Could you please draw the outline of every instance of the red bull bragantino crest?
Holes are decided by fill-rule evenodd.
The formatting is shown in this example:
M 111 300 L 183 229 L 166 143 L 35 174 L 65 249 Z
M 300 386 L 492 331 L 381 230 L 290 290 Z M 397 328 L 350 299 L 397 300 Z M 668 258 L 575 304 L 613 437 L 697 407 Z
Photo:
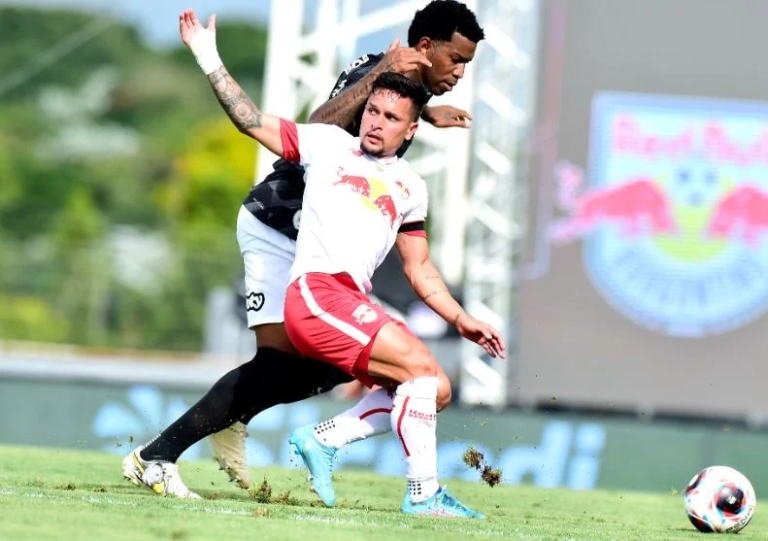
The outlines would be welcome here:
M 765 312 L 768 307 L 768 105 L 712 99 L 692 99 L 610 93 L 600 93 L 593 101 L 588 174 L 565 161 L 556 165 L 557 199 L 562 215 L 549 226 L 548 237 L 555 246 L 584 238 L 584 264 L 590 280 L 607 303 L 632 321 L 671 336 L 696 337 L 725 332 L 741 327 Z

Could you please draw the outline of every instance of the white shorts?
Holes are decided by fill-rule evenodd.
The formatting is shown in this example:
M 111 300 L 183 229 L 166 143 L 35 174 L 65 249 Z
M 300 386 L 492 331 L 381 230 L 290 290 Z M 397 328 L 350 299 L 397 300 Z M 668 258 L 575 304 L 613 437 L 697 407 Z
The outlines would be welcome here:
M 264 324 L 284 322 L 284 308 L 287 288 L 289 284 L 289 273 L 296 254 L 296 242 L 264 224 L 256 218 L 246 208 L 240 207 L 237 224 L 237 238 L 244 261 L 247 320 L 249 328 Z

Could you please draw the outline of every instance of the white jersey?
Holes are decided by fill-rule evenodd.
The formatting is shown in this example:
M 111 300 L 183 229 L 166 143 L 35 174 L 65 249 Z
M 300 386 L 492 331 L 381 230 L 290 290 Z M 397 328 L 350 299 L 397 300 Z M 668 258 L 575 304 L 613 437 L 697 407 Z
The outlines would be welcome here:
M 426 217 L 428 204 L 426 182 L 413 171 L 405 160 L 396 158 L 375 158 L 361 152 L 359 139 L 335 126 L 317 124 L 297 125 L 283 120 L 281 130 L 285 159 L 300 162 L 305 168 L 305 190 L 296 249 L 296 257 L 290 272 L 292 282 L 304 274 L 315 272 L 330 274 L 348 273 L 363 292 L 370 291 L 372 274 L 382 262 L 393 245 L 403 224 L 422 223 Z

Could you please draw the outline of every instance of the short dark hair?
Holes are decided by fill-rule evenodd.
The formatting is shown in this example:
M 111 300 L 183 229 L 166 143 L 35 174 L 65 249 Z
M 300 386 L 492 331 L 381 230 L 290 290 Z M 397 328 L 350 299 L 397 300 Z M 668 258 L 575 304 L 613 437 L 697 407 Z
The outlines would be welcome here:
M 389 90 L 404 98 L 408 98 L 412 101 L 415 111 L 415 118 L 418 119 L 424 107 L 429 99 L 429 94 L 427 89 L 423 84 L 398 73 L 392 72 L 385 72 L 377 77 L 372 86 L 371 93 L 381 90 Z
M 475 15 L 466 5 L 455 0 L 434 0 L 416 13 L 408 31 L 408 43 L 410 47 L 414 47 L 422 37 L 427 37 L 435 41 L 450 42 L 454 33 L 458 33 L 475 43 L 484 39 L 485 35 L 483 30 L 479 25 Z

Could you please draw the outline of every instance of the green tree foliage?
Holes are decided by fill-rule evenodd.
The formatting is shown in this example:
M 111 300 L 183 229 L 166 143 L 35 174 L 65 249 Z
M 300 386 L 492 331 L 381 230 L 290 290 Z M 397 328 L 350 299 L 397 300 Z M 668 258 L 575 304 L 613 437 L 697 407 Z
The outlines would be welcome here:
M 233 210 L 237 209 L 251 185 L 255 165 L 256 145 L 251 139 L 243 136 L 223 117 L 200 124 L 185 149 L 174 160 L 170 182 L 163 184 L 157 192 L 157 200 L 164 215 L 173 217 L 179 222 L 190 224 L 201 222 L 222 227 L 231 228 L 233 221 Z
M 231 285 L 243 268 L 234 235 L 238 208 L 253 181 L 257 146 L 229 123 L 190 53 L 182 46 L 169 51 L 157 51 L 144 44 L 137 29 L 101 14 L 80 11 L 1 7 L 0 16 L 4 29 L 0 44 L 0 168 L 0 339 L 55 341 L 98 346 L 193 350 L 200 349 L 206 297 L 213 286 Z M 219 21 L 219 49 L 230 70 L 253 97 L 259 100 L 267 31 L 239 22 Z M 136 239 L 159 239 L 167 252 L 162 258 L 150 258 L 140 249 L 130 248 L 116 232 L 127 228 Z M 141 268 L 141 277 L 123 268 L 126 259 Z
M 50 84 L 76 85 L 82 80 L 82 76 L 99 66 L 112 65 L 129 67 L 139 64 L 148 56 L 152 54 L 140 39 L 138 31 L 100 13 L 92 13 L 58 9 L 44 10 L 21 7 L 0 7 L 0 19 L 3 23 L 2 41 L 3 45 L 0 49 L 0 72 L 7 76 L 24 72 L 34 75 L 2 97 L 6 99 L 30 96 L 30 89 Z M 38 69 L 42 64 L 46 68 Z M 71 49 L 72 53 L 64 54 Z

